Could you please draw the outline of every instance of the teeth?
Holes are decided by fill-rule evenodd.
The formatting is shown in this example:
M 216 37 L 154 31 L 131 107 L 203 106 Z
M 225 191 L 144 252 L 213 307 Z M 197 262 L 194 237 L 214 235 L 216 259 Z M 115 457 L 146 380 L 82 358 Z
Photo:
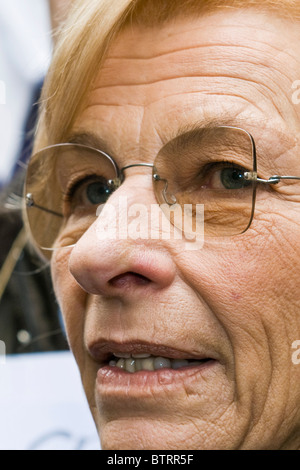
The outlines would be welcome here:
M 128 359 L 132 357 L 133 358 L 139 359 L 140 358 L 146 358 L 151 357 L 151 355 L 147 353 L 142 353 L 132 354 L 132 355 L 129 353 L 113 353 L 114 356 L 118 358 L 123 358 Z
M 151 356 L 150 354 L 145 353 L 141 353 L 139 354 L 132 354 L 132 357 L 137 359 L 142 358 L 147 358 Z
M 186 360 L 174 360 L 172 364 L 172 368 L 175 369 L 180 369 L 178 368 L 186 366 L 190 363 Z
M 141 359 L 136 359 L 135 362 L 135 367 L 136 371 L 140 371 L 143 370 L 143 366 L 142 361 Z
M 153 358 L 149 357 L 150 358 L 141 359 L 141 362 L 142 370 L 153 371 L 155 370 L 154 365 L 154 363 Z
M 157 370 L 163 368 L 170 368 L 171 366 L 171 361 L 169 359 L 161 357 L 156 357 L 154 361 L 154 369 Z
M 118 358 L 129 358 L 132 356 L 128 353 L 113 353 L 114 356 Z
M 149 371 L 153 371 L 165 368 L 177 369 L 191 365 L 198 365 L 202 364 L 206 360 L 198 361 L 192 360 L 174 359 L 170 359 L 162 357 L 155 357 L 148 354 L 134 354 L 132 355 L 125 353 L 121 356 L 120 354 L 113 354 L 118 360 L 113 359 L 109 362 L 109 366 L 116 367 L 123 369 L 131 373 L 137 372 L 142 370 Z
M 118 360 L 116 366 L 123 369 L 124 367 L 125 369 L 125 359 L 122 358 Z
M 125 362 L 125 367 L 126 371 L 131 372 L 131 373 L 135 372 L 135 359 L 131 358 L 130 359 L 126 359 Z

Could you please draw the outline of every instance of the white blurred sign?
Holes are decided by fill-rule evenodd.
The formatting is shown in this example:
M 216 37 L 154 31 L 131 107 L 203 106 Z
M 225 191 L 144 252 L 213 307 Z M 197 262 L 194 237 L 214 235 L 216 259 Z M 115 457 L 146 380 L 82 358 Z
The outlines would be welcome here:
M 75 361 L 70 352 L 56 352 L 52 353 L 36 353 L 11 356 L 6 356 L 6 361 L 0 365 L 0 450 L 99 450 L 100 446 L 94 423 L 91 416 L 83 390 Z

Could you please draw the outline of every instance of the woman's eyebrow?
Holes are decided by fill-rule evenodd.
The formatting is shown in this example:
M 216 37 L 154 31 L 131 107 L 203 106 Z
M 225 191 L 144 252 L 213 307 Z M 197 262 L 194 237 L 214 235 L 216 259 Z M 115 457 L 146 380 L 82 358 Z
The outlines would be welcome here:
M 275 159 L 278 154 L 280 155 L 294 148 L 297 144 L 297 136 L 291 132 L 281 130 L 276 126 L 270 127 L 268 123 L 263 121 L 255 121 L 246 117 L 243 119 L 234 119 L 225 114 L 208 120 L 200 120 L 185 124 L 178 129 L 174 138 L 178 145 L 183 146 L 188 145 L 192 141 L 196 141 L 204 135 L 206 131 L 215 127 L 232 127 L 242 129 L 252 136 L 256 145 L 256 149 L 261 159 L 270 160 L 270 152 Z
M 85 131 L 81 132 L 79 130 L 79 132 L 75 132 L 68 137 L 70 138 L 67 139 L 69 143 L 84 145 L 100 150 L 110 155 L 112 153 L 107 142 L 95 133 L 89 131 Z
M 181 147 L 183 147 L 191 143 L 191 141 L 197 142 L 198 139 L 201 139 L 206 132 L 214 128 L 224 127 L 228 127 L 239 128 L 249 132 L 247 128 L 246 122 L 241 123 L 231 118 L 220 116 L 216 118 L 212 118 L 208 120 L 199 120 L 184 124 L 184 125 L 179 127 L 176 132 L 171 138 L 172 139 L 167 139 L 166 143 L 174 141 Z
M 226 126 L 239 127 L 236 120 L 226 114 L 214 118 L 192 121 L 184 124 L 174 129 L 174 133 L 172 135 L 166 136 L 166 143 L 174 138 L 193 132 L 201 131 L 215 127 Z M 94 132 L 90 131 L 76 131 L 70 135 L 67 142 L 90 146 L 105 151 L 110 154 L 110 147 L 108 143 L 98 135 Z
M 178 128 L 176 137 L 193 131 L 198 131 L 198 130 L 202 131 L 208 129 L 225 126 L 226 127 L 235 127 L 246 128 L 248 120 L 243 118 L 243 120 L 234 118 L 226 113 L 219 115 L 215 117 L 211 117 L 207 118 L 193 120 L 182 125 Z
M 263 123 L 258 123 L 248 119 L 238 120 L 225 115 L 214 118 L 193 121 L 180 126 L 171 134 L 162 139 L 164 145 L 173 141 L 176 142 L 176 148 L 183 148 L 192 142 L 196 143 L 203 135 L 206 131 L 215 127 L 236 127 L 244 130 L 250 133 L 261 149 L 265 151 L 265 145 L 270 144 L 270 139 L 277 142 L 277 150 L 281 149 L 281 154 L 291 148 L 295 145 L 295 136 L 292 136 L 275 129 L 267 129 Z M 78 144 L 85 145 L 102 151 L 113 157 L 114 153 L 108 142 L 94 132 L 90 131 L 76 131 L 68 137 L 68 142 Z M 260 153 L 260 159 L 269 158 L 269 152 Z M 276 150 L 273 149 L 275 158 L 276 156 Z M 262 130 L 264 130 L 262 139 Z

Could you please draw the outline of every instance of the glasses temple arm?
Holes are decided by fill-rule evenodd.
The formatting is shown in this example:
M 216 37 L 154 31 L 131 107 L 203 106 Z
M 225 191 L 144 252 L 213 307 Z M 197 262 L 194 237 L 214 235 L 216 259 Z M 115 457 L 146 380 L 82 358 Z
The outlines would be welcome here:
M 25 200 L 27 208 L 32 207 L 34 207 L 38 209 L 42 210 L 46 212 L 59 217 L 63 217 L 63 215 L 51 210 L 46 208 L 42 206 L 37 205 L 34 201 L 32 194 L 28 193 L 26 196 Z
M 244 174 L 244 178 L 249 181 L 254 181 L 265 184 L 276 184 L 280 182 L 280 180 L 300 180 L 300 177 L 296 176 L 287 176 L 273 175 L 267 179 L 258 178 L 256 172 L 245 172 Z

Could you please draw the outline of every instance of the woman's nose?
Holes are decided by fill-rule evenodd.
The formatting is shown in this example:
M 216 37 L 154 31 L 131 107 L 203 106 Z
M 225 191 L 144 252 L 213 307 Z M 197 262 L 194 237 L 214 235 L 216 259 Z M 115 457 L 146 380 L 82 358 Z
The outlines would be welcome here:
M 145 183 L 145 175 L 133 175 L 125 181 L 119 189 L 111 196 L 94 223 L 81 238 L 73 249 L 69 261 L 69 270 L 79 285 L 89 294 L 111 296 L 129 296 L 146 288 L 162 289 L 171 284 L 175 275 L 175 266 L 165 240 L 159 240 L 157 234 L 158 227 L 151 227 L 151 210 L 160 211 L 153 196 L 152 185 Z M 138 223 L 131 215 L 139 211 Z M 142 238 L 136 237 L 139 232 Z

